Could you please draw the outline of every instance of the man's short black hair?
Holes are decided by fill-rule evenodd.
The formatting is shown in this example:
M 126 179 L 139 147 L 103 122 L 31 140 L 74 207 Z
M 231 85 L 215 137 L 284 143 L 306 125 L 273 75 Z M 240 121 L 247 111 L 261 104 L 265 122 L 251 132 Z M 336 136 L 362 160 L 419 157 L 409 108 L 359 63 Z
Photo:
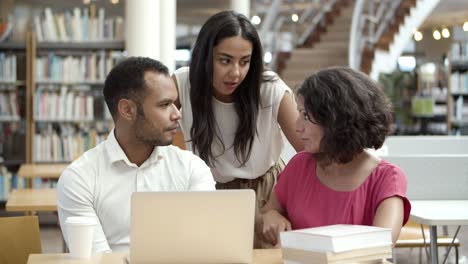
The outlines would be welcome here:
M 119 100 L 124 98 L 129 99 L 134 99 L 143 97 L 143 93 L 146 87 L 145 86 L 144 74 L 148 71 L 154 71 L 169 77 L 168 68 L 159 61 L 145 57 L 130 57 L 117 64 L 110 72 L 105 81 L 103 92 L 105 100 L 111 114 L 115 118 L 116 114 L 118 111 L 118 104 Z

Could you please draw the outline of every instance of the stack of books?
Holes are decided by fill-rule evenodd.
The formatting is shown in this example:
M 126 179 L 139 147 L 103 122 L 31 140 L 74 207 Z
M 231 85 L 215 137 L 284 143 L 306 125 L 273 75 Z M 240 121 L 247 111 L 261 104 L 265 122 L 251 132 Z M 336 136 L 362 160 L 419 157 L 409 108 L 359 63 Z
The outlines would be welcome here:
M 392 257 L 392 238 L 391 229 L 371 226 L 351 225 L 332 225 L 327 226 L 312 228 L 283 232 L 280 235 L 283 259 L 285 264 L 291 264 L 306 263 L 310 264 L 345 263 L 380 263 L 384 260 Z

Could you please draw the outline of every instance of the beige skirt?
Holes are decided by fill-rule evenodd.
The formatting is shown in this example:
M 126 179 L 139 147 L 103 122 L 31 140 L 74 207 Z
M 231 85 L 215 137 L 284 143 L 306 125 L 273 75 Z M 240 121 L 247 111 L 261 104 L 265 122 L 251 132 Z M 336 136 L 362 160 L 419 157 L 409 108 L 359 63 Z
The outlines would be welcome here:
M 260 209 L 264 207 L 268 201 L 275 185 L 277 181 L 278 174 L 284 169 L 285 163 L 280 159 L 276 164 L 271 167 L 265 174 L 255 179 L 244 179 L 238 178 L 229 182 L 225 183 L 216 183 L 216 189 L 251 189 L 255 191 L 256 195 L 256 217 L 260 213 Z M 263 240 L 262 230 L 255 230 L 254 244 L 254 248 L 272 248 L 273 245 Z

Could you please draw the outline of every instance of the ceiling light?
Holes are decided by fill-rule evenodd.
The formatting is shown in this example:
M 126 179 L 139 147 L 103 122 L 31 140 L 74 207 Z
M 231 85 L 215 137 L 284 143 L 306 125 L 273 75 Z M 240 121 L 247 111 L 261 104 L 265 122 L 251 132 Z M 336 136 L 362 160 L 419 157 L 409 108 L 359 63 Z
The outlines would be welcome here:
M 291 19 L 293 22 L 297 22 L 299 18 L 299 16 L 295 13 L 291 15 Z
M 449 38 L 450 36 L 450 32 L 448 28 L 443 28 L 441 34 L 442 32 L 442 37 L 445 38 Z
M 441 34 L 438 30 L 434 30 L 433 33 L 433 38 L 436 40 L 440 40 L 441 38 Z
M 109 1 L 113 4 L 118 4 L 119 2 L 119 0 L 111 0 Z
M 414 37 L 415 41 L 421 41 L 423 39 L 423 35 L 420 31 L 416 31 L 414 34 Z
M 251 22 L 255 25 L 259 25 L 261 23 L 261 19 L 258 15 L 254 15 L 251 19 Z
M 466 31 L 468 31 L 468 21 L 467 21 L 465 22 L 464 22 L 463 26 L 463 30 Z

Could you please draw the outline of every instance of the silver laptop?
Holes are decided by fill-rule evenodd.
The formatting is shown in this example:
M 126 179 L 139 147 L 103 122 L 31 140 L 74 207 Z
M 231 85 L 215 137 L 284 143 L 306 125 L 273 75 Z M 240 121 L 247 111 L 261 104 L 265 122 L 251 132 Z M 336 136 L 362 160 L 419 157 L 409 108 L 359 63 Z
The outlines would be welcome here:
M 130 259 L 131 264 L 152 263 L 252 263 L 255 204 L 255 193 L 251 190 L 220 190 L 218 191 L 175 192 L 136 192 L 132 194 L 131 209 L 131 226 Z

